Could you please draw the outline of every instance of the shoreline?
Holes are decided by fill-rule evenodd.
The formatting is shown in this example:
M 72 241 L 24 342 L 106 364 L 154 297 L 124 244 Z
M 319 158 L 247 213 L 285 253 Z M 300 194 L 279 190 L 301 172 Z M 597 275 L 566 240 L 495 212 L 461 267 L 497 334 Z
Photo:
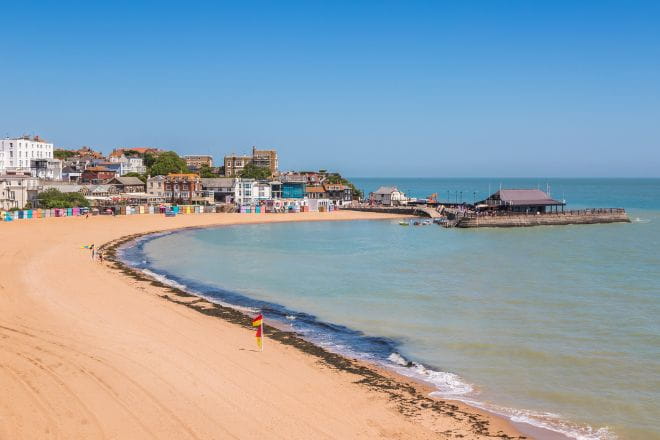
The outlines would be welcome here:
M 346 398 L 354 393 L 364 398 L 364 402 L 370 402 L 365 409 L 360 406 L 360 411 L 366 411 L 370 414 L 378 411 L 378 416 L 367 420 L 356 418 L 348 427 L 344 420 L 338 425 L 346 429 L 342 434 L 356 437 L 375 438 L 401 437 L 406 438 L 450 438 L 457 434 L 467 438 L 485 438 L 495 436 L 501 438 L 522 438 L 520 431 L 514 428 L 513 424 L 501 417 L 459 402 L 432 398 L 427 396 L 428 392 L 433 391 L 432 387 L 418 383 L 413 380 L 360 361 L 329 352 L 288 332 L 282 331 L 267 325 L 266 333 L 269 340 L 278 341 L 284 350 L 271 348 L 271 352 L 284 351 L 284 362 L 293 357 L 305 364 L 315 364 L 313 376 L 321 375 L 323 380 L 339 381 Z M 356 220 L 363 219 L 394 219 L 400 216 L 339 214 L 333 213 L 324 215 L 285 214 L 280 216 L 270 214 L 266 217 L 259 215 L 249 216 L 237 214 L 207 214 L 199 216 L 184 216 L 175 223 L 149 215 L 151 222 L 139 221 L 131 217 L 115 219 L 92 218 L 85 223 L 85 219 L 45 219 L 34 222 L 14 225 L 7 229 L 22 229 L 34 227 L 38 225 L 49 227 L 59 222 L 59 230 L 71 229 L 72 224 L 76 223 L 80 226 L 96 226 L 95 223 L 139 223 L 139 228 L 130 225 L 112 230 L 105 229 L 106 238 L 102 247 L 107 258 L 106 263 L 95 265 L 112 277 L 119 278 L 121 283 L 130 285 L 128 291 L 122 296 L 133 295 L 132 302 L 140 302 L 145 299 L 150 304 L 159 304 L 165 307 L 155 307 L 137 311 L 138 317 L 142 312 L 152 319 L 161 317 L 153 314 L 172 312 L 176 315 L 186 315 L 187 319 L 195 322 L 191 326 L 202 325 L 202 315 L 210 319 L 218 325 L 218 320 L 231 324 L 222 327 L 234 327 L 232 333 L 245 333 L 250 321 L 248 317 L 237 310 L 224 307 L 150 279 L 144 274 L 117 261 L 113 254 L 119 244 L 135 239 L 139 236 L 180 229 L 228 225 L 233 224 L 290 221 Z M 0 389 L 10 390 L 18 384 L 29 387 L 25 382 L 17 379 L 16 373 L 21 378 L 21 367 L 13 370 L 16 374 L 8 380 L 6 375 L 0 374 Z M 28 432 L 30 428 L 26 426 L 15 426 L 0 419 L 0 438 L 5 435 Z M 16 329 L 3 318 L 0 322 L 0 329 L 4 329 L 0 337 L 11 340 L 11 331 Z M 44 424 L 49 432 L 58 432 L 81 433 L 74 428 L 67 430 L 59 429 L 58 423 L 49 422 Z M 310 426 L 291 431 L 291 437 L 300 438 L 304 437 Z M 250 434 L 233 425 L 232 432 L 241 433 L 240 437 L 254 437 Z M 13 408 L 14 417 L 24 421 L 31 419 Z M 83 227 L 79 234 L 68 232 L 77 241 L 84 240 L 80 235 L 85 232 Z M 4 359 L 9 351 L 2 344 L 0 350 L 0 359 Z M 195 318 L 181 309 L 182 304 L 201 318 Z M 58 280 L 50 279 L 45 273 L 40 281 L 48 281 L 58 285 Z M 169 351 L 171 342 L 166 340 L 160 350 Z M 1 261 L 3 270 L 11 267 L 10 261 Z M 75 316 L 75 302 L 67 305 L 69 310 Z M 394 417 L 388 408 L 393 408 L 402 418 Z M 60 377 L 56 383 L 60 386 L 68 381 Z M 70 262 L 78 264 L 88 258 L 83 257 Z M 293 348 L 303 356 L 292 354 L 287 347 Z M 77 342 L 75 337 L 67 336 L 67 342 Z M 143 422 L 143 428 L 148 430 L 152 426 L 147 422 Z M 197 430 L 200 426 L 191 424 L 188 429 Z M 101 417 L 92 411 L 89 418 Z M 20 295 L 12 298 L 15 302 L 20 302 Z M 119 304 L 121 310 L 131 304 Z M 171 397 L 159 403 L 171 403 Z M 32 247 L 39 250 L 39 240 Z M 9 277 L 9 284 L 16 284 L 11 278 L 18 277 Z M 349 400 L 344 402 L 344 406 L 351 406 Z M 256 427 L 245 428 L 252 433 Z M 45 295 L 36 292 L 37 299 Z M 93 330 L 95 325 L 91 324 L 87 331 Z M 200 342 L 204 342 L 204 335 L 200 334 Z M 372 430 L 374 423 L 381 428 Z M 333 407 L 333 410 L 341 412 L 341 408 Z M 243 411 L 250 412 L 251 408 L 245 407 Z M 335 389 L 320 386 L 327 391 Z M 103 422 L 97 420 L 96 425 L 101 426 Z M 334 372 L 328 377 L 327 369 Z M 338 434 L 333 430 L 330 438 Z M 341 405 L 343 398 L 336 398 Z M 104 315 L 97 311 L 99 318 Z M 67 268 L 75 270 L 75 265 Z M 146 342 L 138 337 L 138 342 Z M 49 407 L 42 402 L 41 407 Z M 44 393 L 48 393 L 48 389 L 44 388 Z M 29 257 L 29 252 L 22 256 Z M 138 384 L 144 389 L 145 384 Z M 238 350 L 253 351 L 242 348 Z M 86 350 L 78 351 L 79 355 Z M 45 413 L 50 412 L 43 410 L 39 412 Z M 40 263 L 48 263 L 45 259 Z M 103 298 L 108 303 L 109 298 Z M 14 317 L 10 311 L 9 317 Z M 332 416 L 326 422 L 332 421 Z
M 418 395 L 433 401 L 438 401 L 442 404 L 451 403 L 457 404 L 461 407 L 467 407 L 469 412 L 474 411 L 500 419 L 509 424 L 521 435 L 543 440 L 571 440 L 571 437 L 556 431 L 524 422 L 516 422 L 511 420 L 506 416 L 482 407 L 461 400 L 448 397 L 437 397 L 429 394 L 439 391 L 432 385 L 421 378 L 406 375 L 374 362 L 353 357 L 344 353 L 337 353 L 321 347 L 310 341 L 285 328 L 285 323 L 275 320 L 277 324 L 266 326 L 278 335 L 282 333 L 289 335 L 283 339 L 275 338 L 278 342 L 293 346 L 306 353 L 317 357 L 326 362 L 326 356 L 338 356 L 384 376 L 396 382 L 402 382 L 415 388 Z M 157 239 L 160 234 L 166 234 L 195 229 L 205 229 L 230 226 L 237 226 L 232 224 L 219 226 L 188 227 L 172 230 L 143 233 L 125 237 L 102 245 L 99 249 L 104 249 L 108 244 L 111 252 L 107 260 L 112 262 L 117 270 L 134 279 L 147 282 L 159 288 L 173 292 L 175 296 L 186 298 L 198 298 L 193 302 L 180 302 L 166 295 L 166 299 L 192 308 L 203 313 L 208 313 L 209 307 L 237 311 L 239 315 L 248 316 L 241 308 L 247 308 L 248 306 L 232 304 L 223 305 L 223 301 L 217 302 L 200 294 L 188 290 L 184 287 L 177 287 L 178 281 L 169 280 L 175 285 L 165 283 L 149 273 L 145 273 L 143 269 L 134 267 L 117 256 L 117 251 L 131 243 L 144 238 L 150 240 L 153 235 Z M 227 318 L 228 314 L 215 315 L 222 319 L 227 319 L 236 324 L 251 329 L 250 318 L 239 320 Z M 305 346 L 310 344 L 317 349 L 310 352 L 304 347 L 291 342 L 296 339 L 302 340 Z M 333 365 L 333 367 L 354 373 L 349 367 Z M 396 214 L 403 219 L 410 215 Z M 458 410 L 455 405 L 450 409 L 454 412 Z M 362 383 L 373 385 L 368 380 Z M 202 310 L 198 309 L 197 305 L 202 305 Z

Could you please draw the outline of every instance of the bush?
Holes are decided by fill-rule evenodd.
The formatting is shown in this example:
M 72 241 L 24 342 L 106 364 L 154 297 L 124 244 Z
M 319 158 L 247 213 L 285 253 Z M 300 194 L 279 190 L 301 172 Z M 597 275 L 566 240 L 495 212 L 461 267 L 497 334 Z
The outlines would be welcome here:
M 45 209 L 58 208 L 87 207 L 89 206 L 89 201 L 81 194 L 76 192 L 72 193 L 63 193 L 56 189 L 52 188 L 39 194 L 38 198 L 40 206 Z

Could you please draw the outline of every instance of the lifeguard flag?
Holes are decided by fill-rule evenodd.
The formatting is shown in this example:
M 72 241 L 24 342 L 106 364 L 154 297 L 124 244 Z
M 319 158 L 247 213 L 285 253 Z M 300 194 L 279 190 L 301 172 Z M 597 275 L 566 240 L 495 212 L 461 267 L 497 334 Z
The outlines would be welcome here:
M 264 315 L 260 314 L 258 316 L 254 318 L 252 322 L 252 326 L 256 327 L 260 327 L 262 325 L 263 321 L 263 316 Z
M 257 328 L 256 335 L 256 341 L 259 348 L 262 349 L 262 327 L 261 325 Z

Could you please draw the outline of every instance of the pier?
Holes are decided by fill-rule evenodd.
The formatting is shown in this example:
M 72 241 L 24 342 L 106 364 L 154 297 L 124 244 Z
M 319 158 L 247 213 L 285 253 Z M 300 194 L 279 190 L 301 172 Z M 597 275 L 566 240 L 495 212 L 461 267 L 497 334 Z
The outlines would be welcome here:
M 631 223 L 625 209 L 619 208 L 600 208 L 598 209 L 572 210 L 555 212 L 541 213 L 506 212 L 488 213 L 468 212 L 454 216 L 455 227 L 462 228 L 497 227 L 525 227 L 547 225 L 595 224 L 612 223 Z

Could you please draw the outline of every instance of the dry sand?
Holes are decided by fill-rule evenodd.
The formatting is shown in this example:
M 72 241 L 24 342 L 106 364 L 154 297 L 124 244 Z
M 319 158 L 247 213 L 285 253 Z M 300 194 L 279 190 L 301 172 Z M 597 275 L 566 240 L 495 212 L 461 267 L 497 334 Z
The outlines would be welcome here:
M 271 214 L 205 214 L 166 218 L 160 215 L 34 219 L 0 224 L 0 439 L 126 439 L 159 438 L 249 439 L 458 438 L 468 439 L 519 435 L 509 423 L 461 404 L 428 399 L 423 387 L 344 358 L 322 352 L 295 338 L 279 343 L 272 328 L 264 353 L 256 352 L 253 330 L 221 317 L 224 309 L 126 275 L 111 262 L 92 262 L 88 251 L 79 246 L 91 243 L 99 245 L 132 234 L 184 227 L 259 222 L 388 218 L 383 214 L 342 211 L 331 213 Z M 185 258 L 185 250 L 171 258 Z

